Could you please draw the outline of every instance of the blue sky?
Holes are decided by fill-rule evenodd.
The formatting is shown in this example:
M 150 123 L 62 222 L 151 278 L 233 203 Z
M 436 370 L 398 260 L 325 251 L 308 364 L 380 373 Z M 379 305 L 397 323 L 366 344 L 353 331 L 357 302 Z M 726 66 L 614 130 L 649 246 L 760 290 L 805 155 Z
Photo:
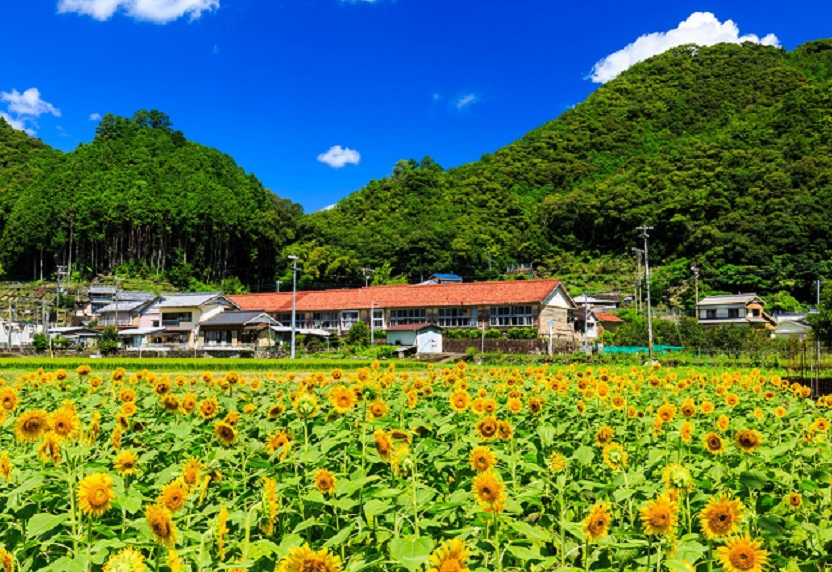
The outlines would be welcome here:
M 188 138 L 227 153 L 279 195 L 300 203 L 308 213 L 336 202 L 373 179 L 388 176 L 397 160 L 430 156 L 447 168 L 479 159 L 584 100 L 597 87 L 633 62 L 676 43 L 750 40 L 778 44 L 790 50 L 805 41 L 832 36 L 832 3 L 821 1 L 746 1 L 656 2 L 513 0 L 29 0 L 4 3 L 0 42 L 0 115 L 66 152 L 93 138 L 97 114 L 131 115 L 138 109 L 158 109 L 167 113 Z

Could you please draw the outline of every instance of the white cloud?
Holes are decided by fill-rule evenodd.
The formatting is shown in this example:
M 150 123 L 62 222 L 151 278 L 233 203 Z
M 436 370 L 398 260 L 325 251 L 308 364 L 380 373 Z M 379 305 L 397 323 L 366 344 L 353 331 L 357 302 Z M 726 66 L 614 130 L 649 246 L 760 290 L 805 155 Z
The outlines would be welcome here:
M 643 35 L 626 47 L 603 58 L 594 65 L 590 77 L 593 82 L 604 83 L 613 79 L 633 65 L 674 47 L 689 44 L 709 46 L 721 43 L 736 43 L 751 42 L 775 46 L 779 46 L 779 40 L 773 33 L 760 38 L 755 34 L 740 35 L 738 26 L 731 20 L 720 22 L 711 12 L 695 12 L 675 28 L 665 32 L 656 32 Z
M 35 119 L 44 114 L 49 114 L 60 117 L 61 113 L 54 105 L 42 99 L 39 90 L 35 88 L 30 88 L 21 93 L 14 89 L 10 92 L 0 92 L 0 101 L 7 103 L 7 112 L 0 111 L 0 117 L 4 118 L 12 128 L 23 131 L 33 137 L 36 133 L 37 123 Z
M 103 118 L 102 117 L 99 113 L 92 113 L 91 115 L 90 113 L 89 120 L 92 121 L 99 121 Z
M 131 17 L 136 19 L 163 24 L 180 18 L 187 15 L 193 20 L 199 18 L 203 12 L 208 12 L 219 8 L 220 4 L 219 0 L 58 0 L 58 13 L 75 13 L 83 15 L 88 15 L 99 21 L 105 21 L 112 17 L 116 11 L 121 10 Z
M 472 94 L 468 94 L 461 96 L 454 101 L 454 105 L 457 110 L 461 110 L 466 107 L 478 101 L 477 95 Z
M 9 112 L 21 116 L 28 116 L 37 117 L 45 113 L 48 113 L 60 117 L 60 111 L 51 104 L 41 99 L 40 93 L 37 88 L 30 88 L 21 93 L 14 89 L 10 92 L 0 92 L 0 100 L 7 102 Z
M 349 164 L 357 165 L 360 161 L 360 153 L 347 147 L 343 148 L 339 145 L 331 146 L 328 152 L 317 155 L 317 160 L 330 166 L 337 169 Z

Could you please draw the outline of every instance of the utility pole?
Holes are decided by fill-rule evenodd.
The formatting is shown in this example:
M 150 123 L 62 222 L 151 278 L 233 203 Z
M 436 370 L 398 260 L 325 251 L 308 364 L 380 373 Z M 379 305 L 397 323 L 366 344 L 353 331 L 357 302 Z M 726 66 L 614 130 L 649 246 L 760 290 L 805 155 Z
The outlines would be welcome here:
M 642 285 L 641 262 L 644 251 L 641 249 L 632 246 L 632 251 L 635 252 L 637 259 L 637 278 L 635 283 L 636 287 L 637 307 L 637 314 L 641 314 L 642 289 Z
M 299 257 L 294 255 L 289 255 L 288 258 L 292 260 L 293 282 L 291 318 L 291 340 L 290 355 L 291 359 L 295 359 L 296 347 L 296 301 L 297 279 L 297 262 Z
M 643 226 L 636 227 L 641 231 L 640 237 L 644 239 L 645 282 L 647 305 L 648 337 L 648 348 L 649 358 L 652 364 L 653 358 L 653 343 L 652 320 L 651 298 L 650 287 L 649 257 L 648 250 L 648 231 L 653 230 L 653 226 Z
M 820 340 L 816 335 L 816 373 L 813 391 L 813 396 L 817 396 L 819 388 L 820 367 L 821 357 L 821 345 Z M 820 310 L 820 291 L 822 282 L 819 278 L 816 282 L 816 308 L 819 313 Z
M 698 283 L 699 275 L 699 268 L 696 266 L 692 266 L 691 269 L 694 275 L 695 281 L 695 315 L 698 319 L 698 313 L 699 291 Z
M 281 280 L 276 280 L 276 292 L 278 293 L 280 292 L 280 288 Z
M 374 269 L 368 268 L 362 268 L 363 276 L 364 274 L 365 284 L 365 288 L 368 287 L 368 281 L 370 276 L 374 273 Z
M 375 346 L 374 339 L 374 300 L 371 300 L 370 323 L 371 344 L 371 348 Z

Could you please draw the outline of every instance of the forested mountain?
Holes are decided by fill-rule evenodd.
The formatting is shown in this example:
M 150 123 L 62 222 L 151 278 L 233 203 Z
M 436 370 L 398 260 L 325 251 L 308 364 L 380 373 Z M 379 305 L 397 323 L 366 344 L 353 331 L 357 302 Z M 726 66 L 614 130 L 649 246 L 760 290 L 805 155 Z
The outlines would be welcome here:
M 0 192 L 1 216 L 0 261 L 6 277 L 28 279 L 40 276 L 42 263 L 44 276 L 50 276 L 56 264 L 71 265 L 87 277 L 115 270 L 136 274 L 165 274 L 182 288 L 192 279 L 217 282 L 232 276 L 249 283 L 272 282 L 279 251 L 293 239 L 300 214 L 299 206 L 275 196 L 253 175 L 246 174 L 229 156 L 187 140 L 182 133 L 173 129 L 169 118 L 160 112 L 138 111 L 131 119 L 107 115 L 100 122 L 93 141 L 63 155 L 12 129 L 0 119 L 0 165 Z
M 301 240 L 327 246 L 337 252 L 352 252 L 364 265 L 377 266 L 392 259 L 393 272 L 415 276 L 450 270 L 473 276 L 488 276 L 488 260 L 501 269 L 515 261 L 535 262 L 557 275 L 574 254 L 632 256 L 631 247 L 639 245 L 636 226 L 652 224 L 652 259 L 663 264 L 674 264 L 689 277 L 688 265 L 696 263 L 711 287 L 729 290 L 790 290 L 806 300 L 812 279 L 830 275 L 832 187 L 832 39 L 808 43 L 793 52 L 754 44 L 680 47 L 636 65 L 592 94 L 585 102 L 478 162 L 445 172 L 431 160 L 399 162 L 390 178 L 372 182 L 330 210 L 305 217 Z
M 587 263 L 596 271 L 622 275 L 622 267 L 636 266 L 631 247 L 639 246 L 637 225 L 652 224 L 651 261 L 663 265 L 669 290 L 690 279 L 689 265 L 698 265 L 704 288 L 766 292 L 786 290 L 807 301 L 813 279 L 832 276 L 832 71 L 832 39 L 806 43 L 793 52 L 754 44 L 680 47 L 636 65 L 592 94 L 585 102 L 477 162 L 446 171 L 430 158 L 398 162 L 389 178 L 372 181 L 328 210 L 303 216 L 298 206 L 276 197 L 222 153 L 187 141 L 160 112 L 138 112 L 132 119 L 105 116 L 93 141 L 63 155 L 0 122 L 0 260 L 7 278 L 29 278 L 60 263 L 70 262 L 89 276 L 118 267 L 137 273 L 163 273 L 179 284 L 191 277 L 214 282 L 233 275 L 255 287 L 286 273 L 285 254 L 297 254 L 303 259 L 301 284 L 329 285 L 362 283 L 361 268 L 375 268 L 377 279 L 400 275 L 413 280 L 443 270 L 474 278 L 496 277 L 508 266 L 527 261 L 550 275 L 586 277 Z

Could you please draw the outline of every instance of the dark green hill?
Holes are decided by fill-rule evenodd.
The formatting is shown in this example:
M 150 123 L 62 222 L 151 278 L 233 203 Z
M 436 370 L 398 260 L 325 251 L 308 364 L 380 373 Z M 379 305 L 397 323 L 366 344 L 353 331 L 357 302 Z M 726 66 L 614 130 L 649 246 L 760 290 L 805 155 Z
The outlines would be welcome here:
M 140 111 L 131 119 L 107 115 L 99 124 L 94 140 L 65 155 L 49 149 L 0 122 L 0 160 L 12 163 L 11 172 L 1 168 L 0 186 L 7 209 L 3 216 L 0 256 L 7 278 L 28 278 L 39 275 L 41 259 L 47 277 L 56 264 L 71 264 L 88 277 L 115 269 L 134 275 L 166 274 L 177 285 L 185 288 L 191 278 L 216 282 L 235 276 L 250 284 L 273 281 L 277 252 L 294 237 L 300 207 L 273 195 L 259 180 L 236 165 L 231 156 L 186 140 L 181 132 L 173 130 L 169 119 L 163 113 Z M 46 158 L 28 159 L 35 151 L 23 152 L 27 145 L 39 150 Z
M 302 240 L 352 252 L 366 267 L 392 260 L 393 272 L 416 277 L 436 271 L 454 271 L 470 276 L 488 276 L 488 259 L 499 269 L 515 262 L 533 262 L 558 275 L 568 252 L 631 257 L 630 248 L 637 245 L 637 225 L 652 224 L 654 260 L 684 268 L 696 262 L 712 287 L 724 289 L 790 290 L 806 295 L 812 279 L 830 274 L 832 191 L 832 41 L 824 40 L 803 45 L 794 52 L 752 44 L 677 48 L 635 66 L 601 88 L 580 105 L 476 163 L 443 172 L 431 160 L 399 162 L 390 178 L 372 182 L 328 211 L 306 217 Z

